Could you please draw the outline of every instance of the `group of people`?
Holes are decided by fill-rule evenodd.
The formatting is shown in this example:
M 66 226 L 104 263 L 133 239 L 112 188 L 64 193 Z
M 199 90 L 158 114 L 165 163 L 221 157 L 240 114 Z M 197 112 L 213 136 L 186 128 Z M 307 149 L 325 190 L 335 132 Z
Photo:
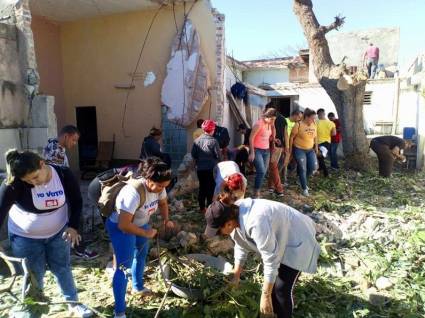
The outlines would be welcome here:
M 271 191 L 279 195 L 283 192 L 280 174 L 285 172 L 291 162 L 296 166 L 303 194 L 308 195 L 308 178 L 318 166 L 327 176 L 327 167 L 324 159 L 329 153 L 332 167 L 339 168 L 335 154 L 340 140 L 339 132 L 340 126 L 333 113 L 329 113 L 326 120 L 323 108 L 316 112 L 312 110 L 295 111 L 286 119 L 272 107 L 268 107 L 251 130 L 242 125 L 239 130 L 245 134 L 244 144 L 235 151 L 227 149 L 229 142 L 228 133 L 221 131 L 219 135 L 227 141 L 220 144 L 215 134 L 217 127 L 213 120 L 199 120 L 200 131 L 194 141 L 191 153 L 195 161 L 199 182 L 199 205 L 205 217 L 206 227 L 204 234 L 206 239 L 216 235 L 229 235 L 235 242 L 234 256 L 235 264 L 233 285 L 237 287 L 248 253 L 257 252 L 263 261 L 264 280 L 260 303 L 260 312 L 266 314 L 275 313 L 279 317 L 291 317 L 293 308 L 293 289 L 301 272 L 315 273 L 320 247 L 315 238 L 315 226 L 310 218 L 283 203 L 262 199 L 260 190 L 268 167 L 270 167 L 268 184 Z M 79 221 L 82 209 L 82 199 L 79 184 L 69 168 L 65 150 L 75 146 L 79 137 L 79 131 L 74 126 L 66 126 L 61 131 L 58 138 L 50 140 L 44 151 L 44 157 L 29 151 L 10 150 L 6 154 L 7 178 L 0 188 L 0 227 L 8 214 L 9 237 L 13 255 L 27 259 L 29 268 L 34 275 L 36 285 L 42 290 L 45 271 L 48 267 L 54 275 L 65 299 L 70 302 L 69 309 L 81 317 L 90 317 L 93 313 L 78 301 L 77 290 L 71 270 L 70 249 L 80 244 Z M 140 164 L 124 171 L 132 181 L 121 188 L 114 199 L 113 212 L 104 220 L 113 248 L 115 262 L 112 286 L 115 302 L 115 318 L 125 318 L 127 283 L 131 275 L 132 293 L 143 296 L 152 292 L 144 285 L 144 269 L 150 241 L 159 232 L 149 224 L 150 216 L 159 209 L 164 229 L 172 229 L 176 225 L 170 220 L 166 189 L 172 181 L 169 157 L 158 147 L 161 130 L 153 128 L 143 143 Z M 405 145 L 397 140 L 381 139 L 372 142 L 371 147 L 388 163 Z M 248 184 L 244 168 L 251 163 L 255 167 L 254 198 L 245 198 Z M 95 200 L 101 193 L 101 187 L 96 180 Z M 380 171 L 385 172 L 388 165 L 381 164 Z M 392 148 L 389 154 L 385 145 Z
M 255 178 L 253 189 L 255 198 L 260 198 L 264 180 L 268 171 L 268 187 L 270 192 L 283 197 L 283 185 L 287 182 L 287 174 L 288 166 L 297 167 L 297 172 L 302 191 L 305 196 L 309 196 L 308 177 L 317 169 L 323 171 L 324 176 L 328 177 L 328 171 L 325 159 L 329 154 L 332 169 L 339 169 L 337 150 L 341 141 L 340 124 L 334 113 L 329 113 L 327 119 L 324 109 L 319 109 L 317 113 L 307 108 L 303 113 L 299 110 L 294 110 L 289 118 L 285 117 L 269 104 L 268 104 L 259 120 L 253 125 L 252 129 L 248 129 L 244 123 L 240 125 L 238 131 L 244 135 L 244 143 L 233 151 L 227 151 L 227 159 L 231 159 L 237 163 L 241 172 L 245 175 L 250 162 L 255 168 Z M 216 123 L 211 120 L 199 120 L 197 129 L 194 134 L 194 141 L 191 153 L 195 161 L 200 186 L 198 198 L 200 210 L 204 213 L 206 208 L 212 201 L 215 186 L 214 169 L 223 158 L 223 150 L 215 136 Z M 284 184 L 282 184 L 281 174 L 283 174 Z

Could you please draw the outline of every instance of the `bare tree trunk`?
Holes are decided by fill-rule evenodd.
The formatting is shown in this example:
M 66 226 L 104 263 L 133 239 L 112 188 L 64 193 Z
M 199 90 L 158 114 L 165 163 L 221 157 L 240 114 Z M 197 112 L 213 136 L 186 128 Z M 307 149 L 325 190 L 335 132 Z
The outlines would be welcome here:
M 328 43 L 325 34 L 334 29 L 338 29 L 344 22 L 344 18 L 337 16 L 334 22 L 328 26 L 321 26 L 317 20 L 313 10 L 313 5 L 311 0 L 294 0 L 293 10 L 299 21 L 303 29 L 309 45 L 313 62 L 314 72 L 319 82 L 331 99 L 335 105 L 341 124 L 345 162 L 347 167 L 359 170 L 363 170 L 368 168 L 368 151 L 369 147 L 364 130 L 363 123 L 363 101 L 366 82 L 366 77 L 361 73 L 356 74 L 350 78 L 350 83 L 342 90 L 338 89 L 338 82 L 343 76 L 347 77 L 348 71 L 343 63 L 340 65 L 335 65 L 331 57 Z

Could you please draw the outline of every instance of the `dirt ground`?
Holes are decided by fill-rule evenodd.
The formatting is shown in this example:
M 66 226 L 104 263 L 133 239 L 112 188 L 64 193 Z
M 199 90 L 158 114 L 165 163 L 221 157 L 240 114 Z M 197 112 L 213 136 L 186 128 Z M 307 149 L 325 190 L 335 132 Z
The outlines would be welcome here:
M 264 191 L 264 197 L 282 202 L 294 207 L 313 218 L 317 224 L 318 238 L 322 248 L 318 271 L 315 275 L 302 274 L 295 290 L 295 308 L 294 317 L 409 317 L 425 317 L 425 174 L 416 174 L 398 170 L 391 179 L 382 179 L 374 173 L 340 172 L 333 171 L 328 179 L 315 175 L 310 182 L 311 196 L 307 198 L 301 196 L 295 177 L 291 177 L 282 199 Z M 113 313 L 113 300 L 110 275 L 104 270 L 110 256 L 107 238 L 102 228 L 97 227 L 92 245 L 102 256 L 92 261 L 85 261 L 73 258 L 73 272 L 78 288 L 80 300 L 95 309 L 101 316 L 110 317 Z M 253 302 L 238 303 L 235 299 L 222 297 L 219 303 L 213 301 L 208 303 L 185 300 L 169 293 L 159 317 L 242 317 L 257 318 L 261 281 L 261 268 L 256 265 L 262 262 L 257 258 L 252 258 L 245 279 L 250 280 L 258 287 L 258 291 L 246 290 Z M 200 241 L 199 234 L 203 231 L 204 220 L 198 211 L 195 194 L 189 194 L 170 204 L 172 219 L 179 223 L 182 230 L 196 234 L 195 240 L 182 242 L 175 238 L 168 242 L 161 242 L 162 246 L 178 256 L 192 252 L 200 252 L 223 256 L 233 263 L 231 246 L 228 241 L 206 242 Z M 156 248 L 154 240 L 145 275 L 146 285 L 156 292 L 154 296 L 141 299 L 129 294 L 127 299 L 128 307 L 127 317 L 154 317 L 166 290 L 161 279 Z M 32 312 L 45 311 L 45 317 L 70 317 L 64 305 L 53 305 L 46 307 L 33 305 Z M 52 274 L 48 273 L 45 280 L 45 293 L 52 302 L 62 301 Z M 10 296 L 5 294 L 0 297 L 0 317 L 6 317 L 15 300 Z M 9 280 L 0 276 L 0 284 Z

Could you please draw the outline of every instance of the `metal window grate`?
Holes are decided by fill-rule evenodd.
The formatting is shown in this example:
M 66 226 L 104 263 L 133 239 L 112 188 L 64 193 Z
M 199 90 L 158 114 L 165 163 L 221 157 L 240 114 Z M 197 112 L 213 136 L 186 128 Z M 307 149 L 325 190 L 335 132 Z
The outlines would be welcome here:
M 367 91 L 364 93 L 364 97 L 363 104 L 366 105 L 371 105 L 372 103 L 372 91 Z
M 162 107 L 162 116 L 163 146 L 164 150 L 163 151 L 169 154 L 172 160 L 172 168 L 177 169 L 183 158 L 187 152 L 187 131 L 185 127 L 176 124 L 168 120 L 166 112 L 166 107 Z

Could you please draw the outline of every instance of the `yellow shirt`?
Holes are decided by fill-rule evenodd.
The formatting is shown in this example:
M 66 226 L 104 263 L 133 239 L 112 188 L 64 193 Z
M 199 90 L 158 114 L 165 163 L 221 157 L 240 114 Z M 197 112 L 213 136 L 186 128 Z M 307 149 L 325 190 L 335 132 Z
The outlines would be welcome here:
M 326 142 L 330 143 L 331 141 L 331 135 L 332 129 L 336 128 L 335 124 L 331 121 L 326 119 L 322 119 L 317 121 L 317 130 L 318 144 L 320 144 Z
M 312 149 L 314 146 L 314 142 L 317 135 L 316 123 L 313 123 L 307 126 L 304 122 L 300 121 L 299 124 L 295 124 L 295 125 L 292 129 L 291 135 L 292 134 L 296 135 L 295 136 L 293 143 L 294 146 L 301 149 L 308 150 Z
M 197 128 L 193 133 L 193 140 L 194 140 L 201 136 L 204 132 L 201 128 Z

